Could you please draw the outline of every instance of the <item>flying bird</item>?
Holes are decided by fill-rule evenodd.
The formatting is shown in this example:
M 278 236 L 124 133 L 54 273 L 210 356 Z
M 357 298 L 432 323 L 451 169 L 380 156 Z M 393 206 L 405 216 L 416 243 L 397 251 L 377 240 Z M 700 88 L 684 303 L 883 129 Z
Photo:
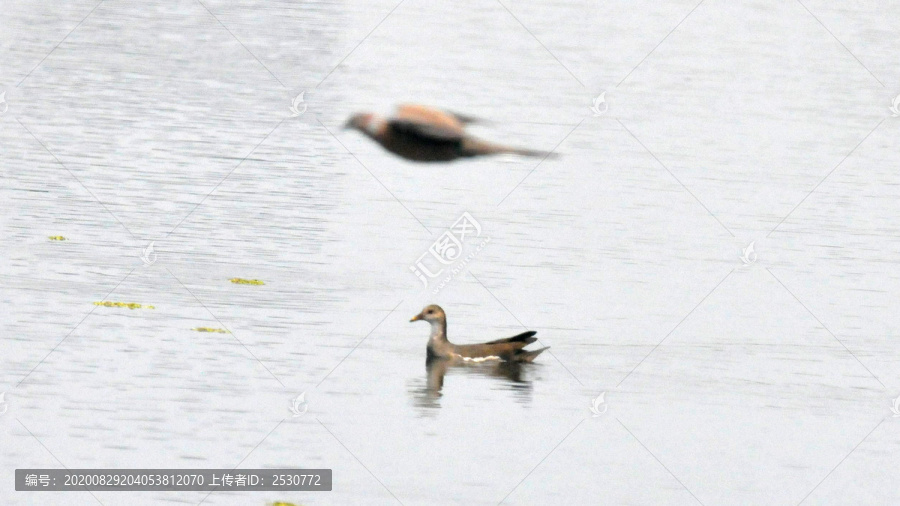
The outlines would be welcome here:
M 442 358 L 449 359 L 462 359 L 468 361 L 502 360 L 508 362 L 531 362 L 548 347 L 532 350 L 526 350 L 522 348 L 538 340 L 534 336 L 537 331 L 530 331 L 511 337 L 480 344 L 458 345 L 449 342 L 447 338 L 447 325 L 445 312 L 439 305 L 429 305 L 409 321 L 413 322 L 423 320 L 431 324 L 431 332 L 427 347 L 428 359 Z
M 474 118 L 419 105 L 407 105 L 397 107 L 395 116 L 387 118 L 371 113 L 359 113 L 352 115 L 344 127 L 358 130 L 378 143 L 387 150 L 405 159 L 421 162 L 441 162 L 477 156 L 508 154 L 547 158 L 553 153 L 513 147 L 490 143 L 467 134 L 465 130 L 466 125 L 476 122 Z

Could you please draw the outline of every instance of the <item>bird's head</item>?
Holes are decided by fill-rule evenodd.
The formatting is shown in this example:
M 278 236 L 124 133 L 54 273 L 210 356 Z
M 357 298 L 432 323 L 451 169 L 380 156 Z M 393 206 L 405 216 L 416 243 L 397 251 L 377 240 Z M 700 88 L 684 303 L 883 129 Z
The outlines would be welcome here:
M 352 115 L 344 125 L 344 129 L 355 129 L 364 132 L 370 132 L 375 124 L 376 122 L 376 118 L 374 114 L 368 113 L 357 113 Z
M 428 305 L 419 314 L 413 317 L 410 321 L 411 322 L 422 320 L 432 323 L 444 321 L 446 317 L 443 309 L 437 305 Z

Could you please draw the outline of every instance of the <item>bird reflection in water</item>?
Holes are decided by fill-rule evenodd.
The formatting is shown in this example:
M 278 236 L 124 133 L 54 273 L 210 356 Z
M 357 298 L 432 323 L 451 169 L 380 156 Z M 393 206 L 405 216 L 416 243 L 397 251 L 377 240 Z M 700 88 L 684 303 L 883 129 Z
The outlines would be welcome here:
M 511 391 L 516 402 L 527 404 L 531 402 L 533 387 L 532 383 L 528 378 L 530 370 L 538 366 L 534 364 L 524 364 L 517 362 L 495 360 L 480 362 L 473 362 L 455 358 L 429 358 L 426 362 L 426 374 L 424 384 L 418 380 L 410 389 L 414 405 L 419 408 L 432 409 L 440 408 L 440 399 L 443 395 L 444 380 L 448 373 L 452 376 L 462 374 L 485 377 L 501 381 L 502 389 Z

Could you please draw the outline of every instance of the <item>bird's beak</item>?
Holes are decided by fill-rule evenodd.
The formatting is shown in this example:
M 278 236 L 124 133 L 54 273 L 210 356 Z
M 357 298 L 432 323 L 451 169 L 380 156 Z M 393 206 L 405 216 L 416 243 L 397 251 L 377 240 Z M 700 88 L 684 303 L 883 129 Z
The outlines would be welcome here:
M 411 318 L 410 322 L 413 322 L 418 321 L 423 319 L 423 317 L 421 313 Z
M 352 129 L 353 127 L 353 121 L 354 120 L 350 119 L 343 125 L 343 129 L 345 130 Z

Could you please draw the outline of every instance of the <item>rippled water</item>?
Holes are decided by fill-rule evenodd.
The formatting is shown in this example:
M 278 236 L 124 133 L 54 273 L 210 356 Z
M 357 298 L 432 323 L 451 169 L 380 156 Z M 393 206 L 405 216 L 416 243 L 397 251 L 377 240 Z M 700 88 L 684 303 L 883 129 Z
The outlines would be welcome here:
M 898 121 L 889 110 L 900 77 L 895 3 L 858 1 L 839 8 L 820 2 L 678 2 L 640 6 L 633 2 L 447 3 L 180 2 L 9 2 L 0 14 L 0 88 L 9 107 L 0 117 L 0 281 L 0 391 L 3 395 L 0 495 L 3 504 L 265 504 L 272 501 L 321 504 L 897 504 L 900 433 L 890 405 L 900 394 L 900 327 Z M 14 493 L 14 468 L 75 468 L 333 468 L 333 492 L 164 492 Z M 560 153 L 557 159 L 498 158 L 432 165 L 402 162 L 342 124 L 353 111 L 388 111 L 401 101 L 431 104 L 486 119 L 472 130 L 483 138 Z M 425 368 L 426 324 L 407 321 L 430 302 L 445 307 L 451 341 L 480 342 L 535 329 L 549 352 L 521 367 L 492 363 Z M 423 285 L 410 268 L 465 211 L 478 223 L 484 247 L 463 243 L 464 261 L 442 289 Z M 142 304 L 141 309 L 93 304 L 104 301 Z M 590 108 L 605 91 L 601 115 Z

